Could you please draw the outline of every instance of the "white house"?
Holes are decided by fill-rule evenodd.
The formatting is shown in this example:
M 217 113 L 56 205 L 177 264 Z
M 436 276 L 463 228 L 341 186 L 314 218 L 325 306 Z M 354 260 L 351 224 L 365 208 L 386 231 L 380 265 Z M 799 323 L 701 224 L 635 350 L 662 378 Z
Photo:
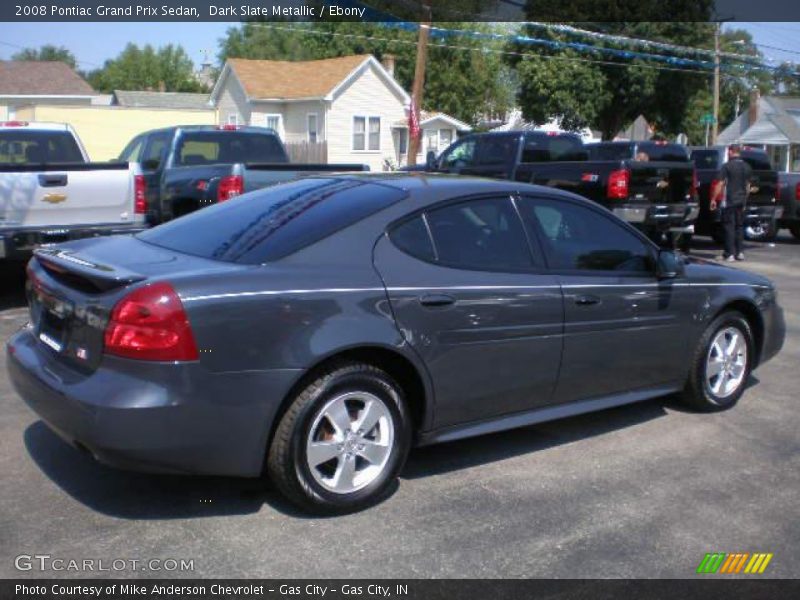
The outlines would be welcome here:
M 264 126 L 275 129 L 287 145 L 291 155 L 333 163 L 367 163 L 373 171 L 406 164 L 408 143 L 407 124 L 410 97 L 393 77 L 393 57 L 385 56 L 385 66 L 369 54 L 310 61 L 286 61 L 230 59 L 226 62 L 211 93 L 210 101 L 217 109 L 219 123 Z M 419 160 L 429 148 L 439 151 L 461 131 L 469 130 L 469 126 L 441 113 L 422 115 L 423 144 Z M 317 151 L 309 152 L 309 147 L 315 147 Z
M 98 95 L 90 85 L 65 63 L 57 61 L 13 61 L 0 61 L 0 121 L 17 119 L 17 110 L 26 107 L 44 104 L 49 105 L 79 105 L 90 106 Z

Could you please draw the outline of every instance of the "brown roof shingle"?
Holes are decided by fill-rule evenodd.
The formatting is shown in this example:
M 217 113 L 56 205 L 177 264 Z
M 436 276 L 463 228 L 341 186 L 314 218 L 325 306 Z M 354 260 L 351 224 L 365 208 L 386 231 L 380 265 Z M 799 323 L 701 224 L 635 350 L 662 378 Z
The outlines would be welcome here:
M 236 58 L 228 59 L 229 64 L 244 87 L 247 95 L 253 99 L 292 99 L 324 97 L 328 94 L 371 55 L 365 54 L 309 61 L 283 61 L 240 59 Z
M 0 61 L 0 95 L 41 95 L 45 96 L 64 95 L 93 95 L 97 93 L 80 76 L 65 63 L 56 61 L 15 61 Z

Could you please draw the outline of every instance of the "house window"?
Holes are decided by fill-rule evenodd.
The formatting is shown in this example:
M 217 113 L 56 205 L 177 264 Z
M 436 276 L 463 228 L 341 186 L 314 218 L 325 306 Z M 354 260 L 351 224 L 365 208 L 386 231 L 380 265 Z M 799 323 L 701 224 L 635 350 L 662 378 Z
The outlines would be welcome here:
M 452 129 L 439 129 L 439 143 L 440 147 L 444 149 L 450 145 L 453 141 L 452 136 Z
M 426 144 L 425 143 L 426 152 L 432 151 L 437 154 L 438 150 L 438 130 L 425 130 L 425 134 Z
M 381 121 L 380 117 L 372 116 L 368 117 L 362 116 L 353 116 L 353 138 L 352 147 L 354 151 L 362 151 L 366 150 L 373 151 L 380 151 L 380 139 Z
M 228 114 L 227 123 L 230 125 L 239 125 L 239 115 L 236 113 L 230 113 Z
M 398 145 L 400 154 L 406 154 L 408 150 L 408 129 L 399 129 L 399 141 Z
M 315 113 L 309 113 L 307 116 L 307 124 L 308 142 L 313 143 L 318 143 L 318 115 Z
M 282 138 L 282 114 L 264 114 L 265 122 L 265 127 L 272 129 Z

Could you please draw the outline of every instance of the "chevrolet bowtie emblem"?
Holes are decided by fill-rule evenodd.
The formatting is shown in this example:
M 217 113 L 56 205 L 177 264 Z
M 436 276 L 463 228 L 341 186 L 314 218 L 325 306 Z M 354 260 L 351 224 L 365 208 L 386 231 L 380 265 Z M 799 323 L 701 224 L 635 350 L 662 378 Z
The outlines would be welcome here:
M 67 199 L 67 195 L 59 193 L 50 193 L 43 196 L 42 201 L 54 204 L 62 202 Z
M 668 181 L 666 180 L 660 180 L 656 185 L 657 188 L 659 189 L 663 189 L 669 186 L 670 185 Z

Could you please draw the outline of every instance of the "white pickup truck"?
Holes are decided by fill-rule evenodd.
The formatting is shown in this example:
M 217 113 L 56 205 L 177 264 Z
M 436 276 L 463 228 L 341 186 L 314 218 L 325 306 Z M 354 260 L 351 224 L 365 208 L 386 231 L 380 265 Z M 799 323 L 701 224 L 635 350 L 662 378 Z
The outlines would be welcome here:
M 145 182 L 137 164 L 120 162 L 90 163 L 82 145 L 69 125 L 53 123 L 32 123 L 21 121 L 0 122 L 0 261 L 27 258 L 35 246 L 85 237 L 137 232 L 145 228 Z

